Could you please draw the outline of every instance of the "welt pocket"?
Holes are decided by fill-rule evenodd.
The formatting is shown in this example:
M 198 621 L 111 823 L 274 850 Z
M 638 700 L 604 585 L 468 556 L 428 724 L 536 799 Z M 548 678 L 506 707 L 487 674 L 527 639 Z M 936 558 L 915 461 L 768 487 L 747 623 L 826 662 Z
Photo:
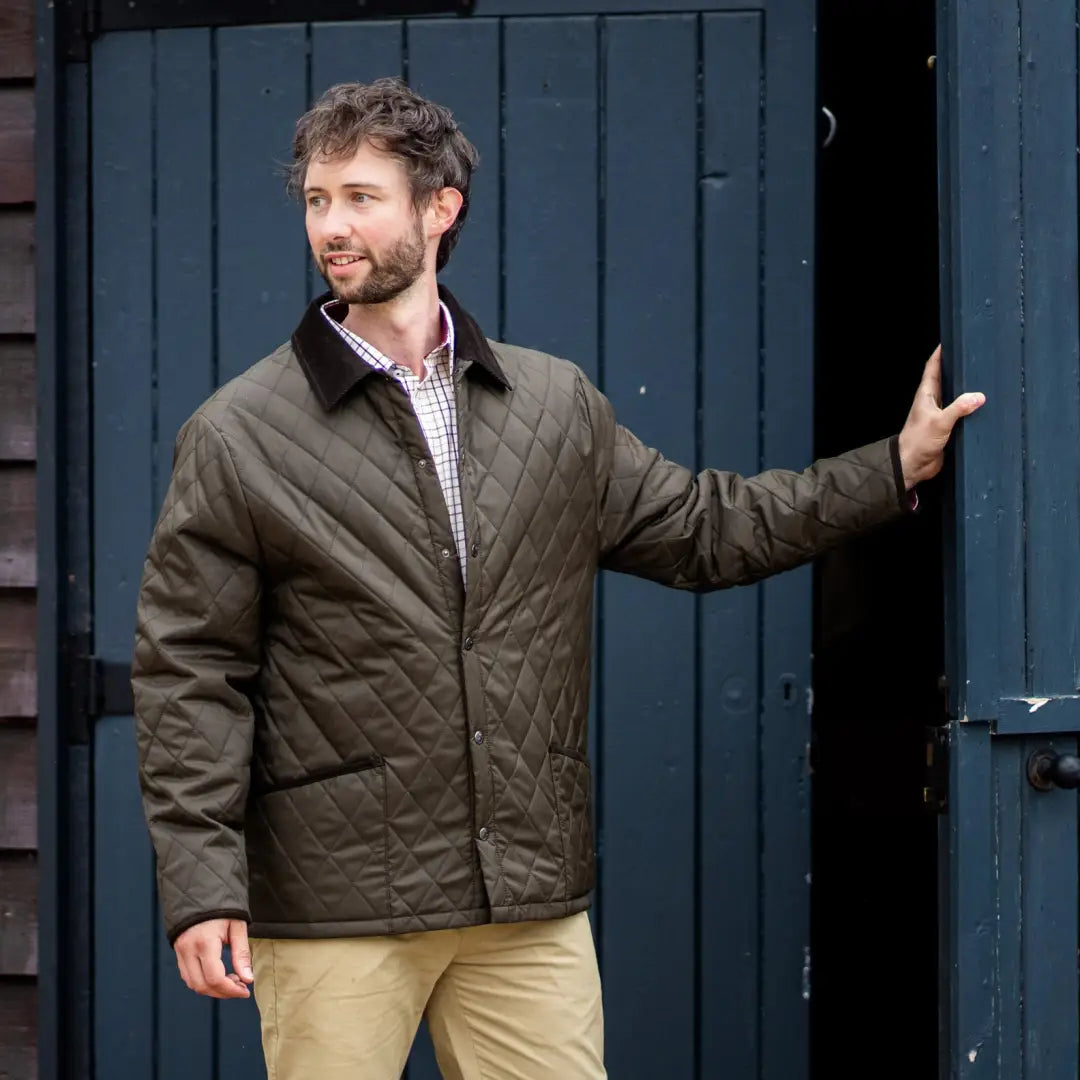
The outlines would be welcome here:
M 556 744 L 550 744 L 549 749 L 550 753 L 556 754 L 573 759 L 582 763 L 588 767 L 589 763 L 586 755 L 576 749 Z
M 294 779 L 277 783 L 258 785 L 252 788 L 252 796 L 259 798 L 280 792 L 304 787 L 336 778 L 360 773 L 382 767 L 384 760 L 380 755 L 369 755 L 362 758 L 312 771 Z

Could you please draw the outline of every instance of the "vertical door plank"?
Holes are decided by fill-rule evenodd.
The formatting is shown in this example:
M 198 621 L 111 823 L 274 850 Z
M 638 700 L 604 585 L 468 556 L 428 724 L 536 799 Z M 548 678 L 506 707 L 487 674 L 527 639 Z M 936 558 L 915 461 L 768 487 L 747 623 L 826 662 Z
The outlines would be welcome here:
M 997 876 L 997 918 L 995 927 L 1000 1000 L 1010 1004 L 1002 1009 L 999 1032 L 1000 1080 L 1024 1077 L 1022 1058 L 1023 1030 L 1021 1010 L 1012 1006 L 1022 1001 L 1024 992 L 1023 965 L 1023 834 L 1027 784 L 1022 743 L 1018 740 L 1000 740 L 993 747 L 993 775 L 997 822 L 996 842 L 1000 871 Z
M 202 28 L 158 32 L 155 166 L 157 181 L 156 323 L 158 342 L 158 434 L 156 505 L 162 500 L 171 473 L 172 453 L 178 429 L 214 390 L 213 136 L 211 32 Z
M 180 29 L 155 34 L 155 104 L 156 254 L 157 411 L 153 506 L 156 513 L 170 480 L 175 437 L 181 425 L 214 389 L 212 202 L 213 187 L 211 35 L 207 29 Z M 213 1080 L 213 1001 L 198 996 L 182 982 L 159 915 L 158 931 L 158 1080 Z
M 758 967 L 759 822 L 758 739 L 760 624 L 760 586 L 703 596 L 701 603 L 700 867 L 700 951 L 701 1075 L 756 1076 L 759 1008 Z M 741 13 L 707 16 L 703 21 L 703 139 L 700 193 L 702 219 L 701 291 L 702 315 L 702 464 L 751 475 L 759 471 L 760 361 L 759 307 L 760 253 L 759 165 L 761 46 L 761 16 Z
M 370 82 L 381 77 L 402 75 L 403 68 L 404 28 L 400 20 L 366 22 L 313 24 L 311 28 L 311 72 L 310 87 L 312 102 L 333 85 L 346 82 Z M 329 287 L 316 267 L 312 258 L 308 255 L 308 287 L 311 298 L 323 294 Z
M 693 1076 L 695 1052 L 695 719 L 695 614 L 693 597 L 614 574 L 604 582 L 603 723 L 604 917 L 602 931 L 607 1001 L 608 1065 L 612 1075 Z M 697 312 L 697 20 L 692 15 L 608 19 L 605 88 L 604 387 L 622 424 L 673 459 L 692 468 L 696 460 Z
M 94 866 L 93 875 L 95 959 L 93 993 L 95 1077 L 149 1078 L 155 1076 L 156 995 L 155 959 L 158 934 L 153 853 L 144 821 L 138 783 L 134 723 L 131 717 L 108 717 L 97 722 L 94 729 Z
M 402 69 L 404 32 L 402 22 L 397 20 L 368 22 L 313 24 L 311 30 L 311 92 L 313 101 L 334 84 L 349 82 L 369 83 L 380 77 L 401 76 Z
M 956 657 L 951 669 L 957 714 L 973 720 L 995 717 L 1000 696 L 1026 688 L 1027 672 L 1024 632 L 1023 314 L 1021 310 L 1022 253 L 1019 161 L 1018 6 L 997 5 L 992 19 L 943 2 L 939 6 L 939 52 L 945 64 L 939 77 L 942 122 L 939 159 L 948 165 L 938 181 L 948 259 L 942 316 L 946 346 L 944 391 L 947 398 L 969 388 L 986 391 L 989 403 L 977 417 L 962 424 L 954 445 L 956 512 L 945 519 L 956 518 L 955 567 L 947 590 L 950 646 Z
M 301 210 L 286 197 L 283 166 L 291 160 L 291 142 L 295 123 L 307 105 L 307 37 L 303 26 L 283 25 L 257 28 L 236 27 L 217 31 L 216 203 L 217 215 L 217 344 L 220 381 L 232 378 L 288 340 L 303 312 L 307 295 L 307 247 Z
M 93 173 L 94 374 L 95 620 L 97 655 L 124 662 L 131 657 L 137 589 L 152 520 L 151 462 L 152 458 L 154 335 L 152 322 L 153 308 L 152 46 L 146 33 L 103 38 L 95 50 L 95 78 L 92 103 L 94 150 Z
M 131 656 L 137 586 L 152 520 L 153 396 L 153 241 L 152 40 L 147 32 L 102 37 L 94 46 L 91 112 L 93 139 L 93 324 L 95 627 L 96 651 L 107 660 L 126 662 Z M 94 909 L 95 913 L 95 1063 L 97 1076 L 153 1076 L 155 911 L 152 863 L 138 789 L 133 724 L 131 718 L 109 718 L 95 729 Z
M 993 928 L 997 913 L 996 891 L 994 794 L 991 735 L 987 725 L 953 723 L 949 731 L 949 814 L 945 829 L 946 860 L 950 870 L 947 883 L 947 909 L 943 914 L 943 929 L 950 944 L 950 966 L 947 991 L 941 1007 L 948 1010 L 947 1026 L 954 1051 L 953 1074 L 959 1080 L 1006 1080 L 997 1070 L 1000 1030 Z
M 762 841 L 761 938 L 761 1077 L 765 1080 L 785 1080 L 806 1075 L 809 1040 L 809 873 L 810 865 L 809 768 L 812 584 L 809 566 L 765 582 L 762 587 L 761 832 Z M 766 282 L 762 306 L 764 337 L 762 466 L 804 468 L 813 455 L 813 271 L 814 173 L 816 124 L 814 95 L 807 90 L 815 84 L 814 8 L 800 0 L 771 2 L 765 26 L 764 259 Z M 771 1034 L 784 1029 L 782 1040 Z
M 504 29 L 504 246 L 505 306 L 503 317 L 505 339 L 519 345 L 543 350 L 579 363 L 594 380 L 597 374 L 597 99 L 596 20 L 591 18 L 507 19 Z
M 473 177 L 467 218 L 458 243 L 441 278 L 490 337 L 498 335 L 500 278 L 499 207 L 501 157 L 500 112 L 499 21 L 479 18 L 461 21 L 434 19 L 409 21 L 407 48 L 409 83 L 424 96 L 450 108 L 462 130 L 478 149 L 481 163 Z
M 1034 695 L 1075 693 L 1080 685 L 1080 510 L 1077 497 L 1077 477 L 1080 473 L 1080 327 L 1077 302 L 1078 239 L 1076 227 L 1062 228 L 1062 222 L 1077 221 L 1077 58 L 1076 13 L 1068 5 L 1023 4 L 1020 42 L 1023 223 L 1023 312 L 1026 439 L 1028 648 L 1031 661 L 1031 689 Z
M 1072 1080 L 1078 1075 L 1080 1036 L 1077 966 L 1080 899 L 1077 877 L 1078 838 L 1076 792 L 1068 790 L 1038 791 L 1024 782 L 1021 796 L 1022 860 L 1000 876 L 1003 884 L 1022 875 L 1022 952 L 1024 959 L 1023 996 L 1023 1077 L 1027 1080 Z M 1077 754 L 1076 736 L 1063 736 L 1048 741 L 1045 736 L 1023 740 L 1021 770 L 1030 753 L 1047 745 L 1064 754 Z M 1013 1000 L 1002 1006 L 1005 1013 L 1014 1013 L 1019 1002 Z

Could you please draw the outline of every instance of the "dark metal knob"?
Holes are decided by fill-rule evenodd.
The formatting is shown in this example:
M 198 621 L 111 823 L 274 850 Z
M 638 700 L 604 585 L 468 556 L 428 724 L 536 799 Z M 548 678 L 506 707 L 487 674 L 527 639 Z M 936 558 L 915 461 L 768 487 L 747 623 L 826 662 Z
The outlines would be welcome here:
M 1069 789 L 1080 788 L 1080 757 L 1069 754 L 1059 754 L 1051 749 L 1045 748 L 1033 752 L 1028 760 L 1027 769 L 1029 782 L 1036 788 L 1043 791 L 1049 791 L 1055 787 Z

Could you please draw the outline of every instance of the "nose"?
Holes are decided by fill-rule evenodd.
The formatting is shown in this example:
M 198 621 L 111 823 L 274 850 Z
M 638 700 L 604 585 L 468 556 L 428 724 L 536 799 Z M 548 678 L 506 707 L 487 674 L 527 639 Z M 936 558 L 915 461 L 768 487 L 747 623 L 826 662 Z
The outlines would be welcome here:
M 351 228 L 348 222 L 344 206 L 335 199 L 318 221 L 318 235 L 322 244 L 338 244 L 347 241 L 351 238 Z

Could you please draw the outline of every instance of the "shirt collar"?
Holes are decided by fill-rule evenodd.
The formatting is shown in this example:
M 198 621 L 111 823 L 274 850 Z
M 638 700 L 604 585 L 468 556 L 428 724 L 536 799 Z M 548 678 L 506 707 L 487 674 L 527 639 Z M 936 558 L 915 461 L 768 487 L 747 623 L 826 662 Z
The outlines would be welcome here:
M 400 371 L 404 367 L 384 354 L 372 344 L 345 326 L 341 320 L 348 311 L 340 301 L 331 300 L 320 307 L 324 316 L 328 321 L 366 362 L 388 372 Z M 454 369 L 454 329 L 453 320 L 447 305 L 440 299 L 439 303 L 442 334 L 441 342 L 425 356 L 425 364 L 434 358 L 436 364 L 442 360 L 444 355 L 448 363 L 450 374 Z
M 382 370 L 361 356 L 330 323 L 323 311 L 325 305 L 330 316 L 339 319 L 344 313 L 344 304 L 327 292 L 310 303 L 290 341 L 299 363 L 323 409 L 331 410 L 351 391 L 366 382 L 368 376 Z M 445 287 L 439 285 L 439 296 L 449 315 L 450 344 L 455 363 L 467 368 L 471 378 L 476 372 L 504 389 L 511 389 L 511 384 L 479 326 Z

